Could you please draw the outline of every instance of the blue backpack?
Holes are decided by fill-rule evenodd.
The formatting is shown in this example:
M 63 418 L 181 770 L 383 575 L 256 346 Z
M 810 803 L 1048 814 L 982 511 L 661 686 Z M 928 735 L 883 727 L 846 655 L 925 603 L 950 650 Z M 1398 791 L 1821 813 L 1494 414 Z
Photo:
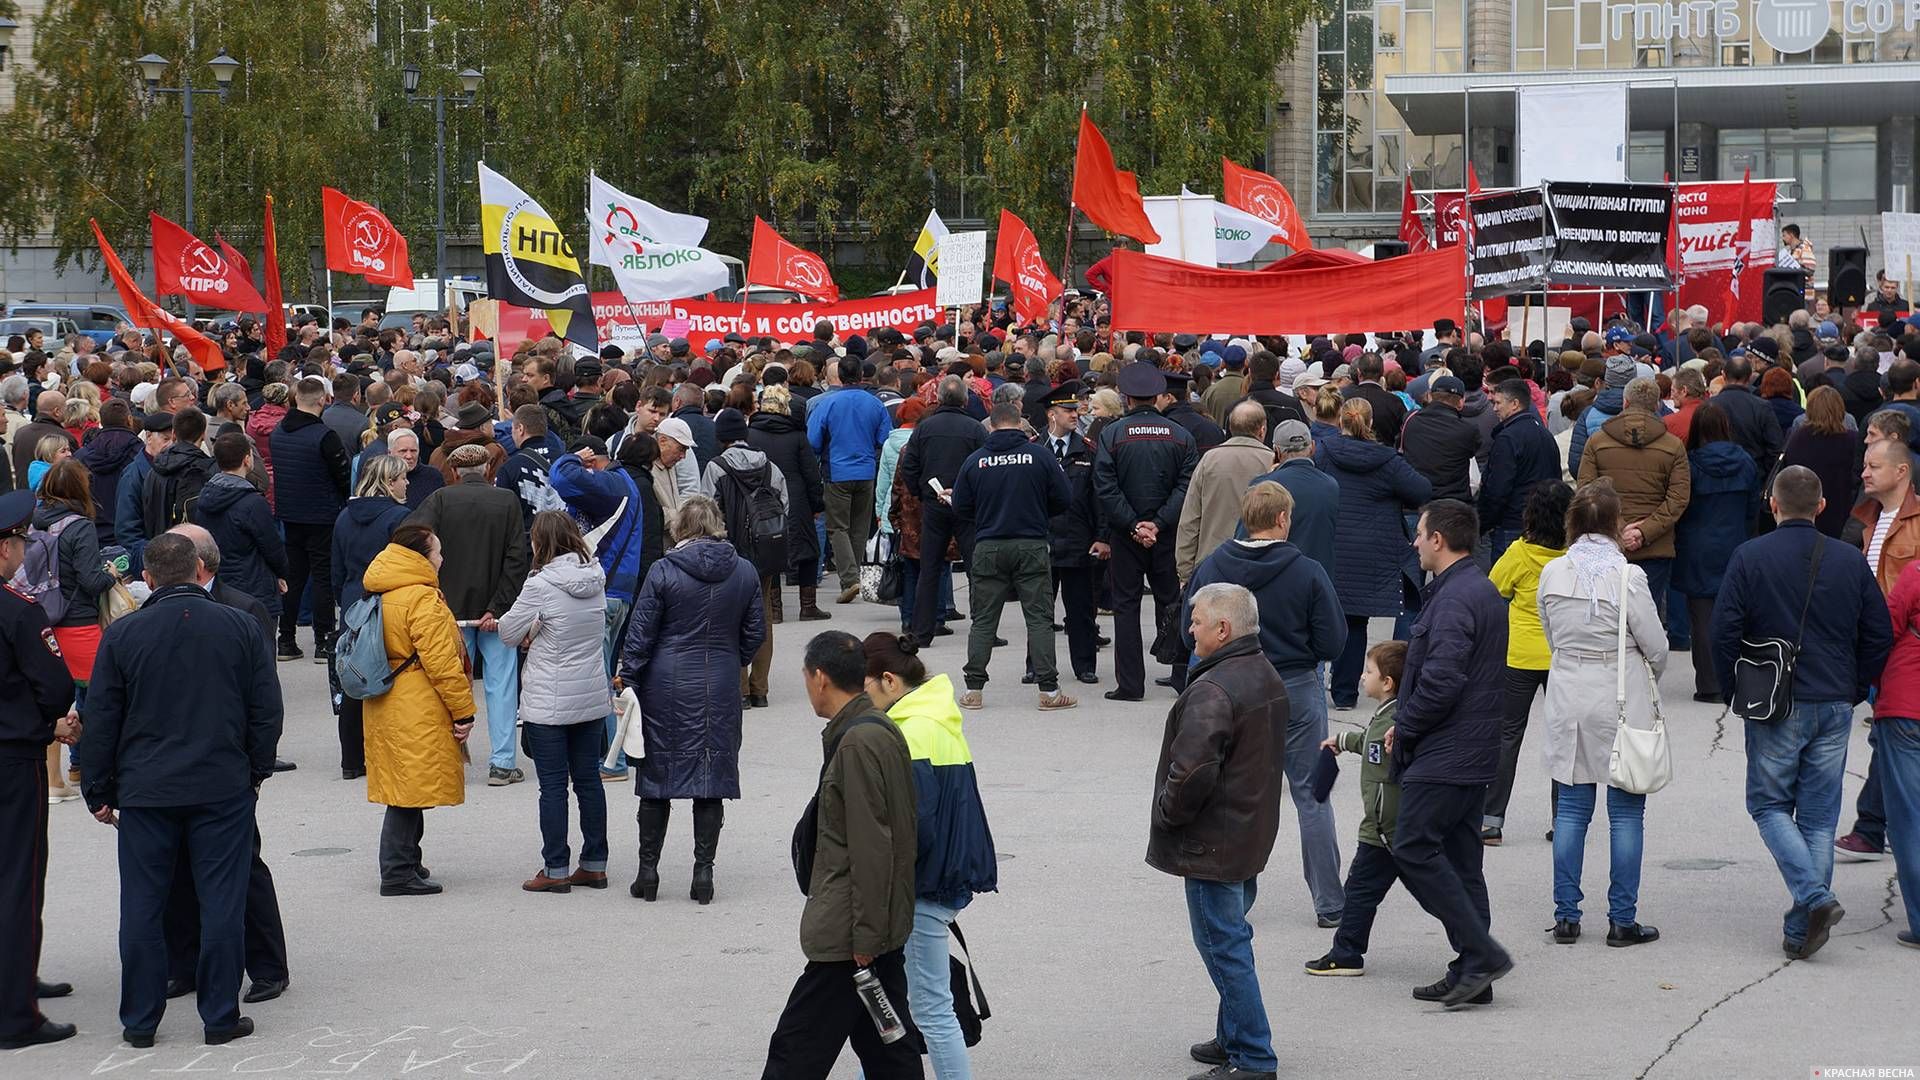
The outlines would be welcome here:
M 390 690 L 397 676 L 419 660 L 418 652 L 413 653 L 397 667 L 389 667 L 384 641 L 384 620 L 381 594 L 367 594 L 349 605 L 342 614 L 341 627 L 335 642 L 335 673 L 343 695 L 360 701 L 384 695 Z

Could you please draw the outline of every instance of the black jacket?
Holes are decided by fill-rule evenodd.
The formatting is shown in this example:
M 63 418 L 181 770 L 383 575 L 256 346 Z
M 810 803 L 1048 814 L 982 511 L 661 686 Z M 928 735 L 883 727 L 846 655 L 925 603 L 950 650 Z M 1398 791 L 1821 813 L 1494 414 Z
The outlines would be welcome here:
M 209 591 L 210 596 L 218 603 L 242 612 L 259 624 L 264 640 L 271 648 L 277 634 L 278 620 L 261 601 L 248 594 L 224 584 L 216 580 Z
M 131 463 L 144 452 L 138 433 L 122 428 L 96 428 L 74 457 L 85 465 L 90 473 L 95 511 L 96 530 L 102 546 L 112 545 L 119 484 Z
M 981 423 L 968 414 L 964 408 L 944 405 L 922 416 L 901 452 L 897 470 L 901 482 L 924 504 L 936 498 L 926 484 L 929 479 L 937 479 L 949 490 L 955 487 L 962 464 L 986 442 L 987 433 Z
M 209 804 L 237 798 L 271 775 L 284 711 L 274 659 L 254 618 L 216 602 L 197 584 L 161 587 L 136 611 L 114 622 L 103 635 L 84 707 L 82 737 L 73 755 L 83 774 L 82 791 L 89 807 L 170 807 Z M 192 692 L 182 692 L 182 673 L 191 673 Z
M 1053 395 L 1054 387 L 1046 378 L 1035 378 L 1025 384 L 1022 406 L 1023 414 L 1031 427 L 1038 432 L 1045 430 L 1048 399 Z
M 990 433 L 984 446 L 965 461 L 952 491 L 952 508 L 961 521 L 973 521 L 975 541 L 1048 538 L 1050 518 L 1067 510 L 1070 494 L 1063 471 L 1044 445 L 1031 443 L 1019 428 L 1006 428 Z
M 695 439 L 694 453 L 698 469 L 704 472 L 708 463 L 720 453 L 715 423 L 698 405 L 690 405 L 673 412 L 671 416 L 685 421 L 689 426 Z M 795 402 L 790 420 L 796 424 L 804 437 L 805 431 L 804 407 Z
M 1167 419 L 1149 405 L 1142 405 L 1102 428 L 1096 449 L 1094 484 L 1108 536 L 1128 536 L 1138 522 L 1155 522 L 1164 540 L 1171 542 L 1199 453 L 1193 436 L 1182 426 Z
M 1368 402 L 1372 408 L 1373 422 L 1376 440 L 1388 446 L 1399 446 L 1400 429 L 1409 417 L 1405 404 L 1398 396 L 1378 383 L 1360 383 L 1349 388 L 1343 396 L 1349 400 L 1357 398 Z
M 192 520 L 193 508 L 205 483 L 217 472 L 213 459 L 195 445 L 177 442 L 167 446 L 154 460 L 144 480 L 145 488 L 142 498 L 144 530 L 149 539 L 159 536 L 176 524 Z
M 1758 641 L 1771 638 L 1801 641 L 1801 654 L 1792 674 L 1796 702 L 1860 702 L 1878 680 L 1892 645 L 1892 625 L 1878 581 L 1858 548 L 1819 533 L 1808 520 L 1787 520 L 1772 532 L 1745 542 L 1731 553 L 1712 612 L 1713 660 L 1722 687 L 1733 686 L 1733 666 L 1743 640 Z M 1814 543 L 1824 544 L 1811 606 L 1807 605 L 1812 553 Z M 1803 606 L 1807 612 L 1804 630 L 1799 619 Z
M 478 479 L 439 489 L 406 520 L 430 526 L 441 536 L 443 564 L 439 573 L 440 588 L 456 620 L 475 620 L 490 612 L 497 617 L 506 613 L 517 597 L 528 573 L 528 539 L 521 525 L 519 501 L 511 493 Z
M 350 458 L 337 433 L 320 418 L 299 409 L 290 409 L 271 437 L 276 517 L 283 522 L 324 525 L 332 523 L 348 499 L 351 470 Z
M 1409 635 L 1396 720 L 1395 761 L 1398 781 L 1469 785 L 1490 784 L 1498 771 L 1501 750 L 1500 719 L 1503 713 L 1508 630 L 1507 605 L 1473 559 L 1466 556 L 1435 577 L 1425 590 L 1422 610 Z
M 192 520 L 209 530 L 221 552 L 217 580 L 260 601 L 276 615 L 282 606 L 278 580 L 287 577 L 286 551 L 265 498 L 246 479 L 223 473 L 212 478 L 202 490 Z
M 550 432 L 559 436 L 563 443 L 570 443 L 579 432 L 568 416 L 569 401 L 565 391 L 557 387 L 550 387 L 538 398 L 538 403 L 546 414 Z
M 408 516 L 410 508 L 383 495 L 352 498 L 335 519 L 331 543 L 330 574 L 341 610 L 364 595 L 362 580 L 366 570 L 376 556 L 386 547 L 393 532 Z
M 1234 539 L 1222 543 L 1197 565 L 1188 584 L 1180 634 L 1191 649 L 1190 622 L 1192 594 L 1209 583 L 1228 582 L 1244 586 L 1254 594 L 1258 609 L 1260 646 L 1267 659 L 1283 677 L 1313 670 L 1317 664 L 1338 658 L 1349 636 L 1344 614 L 1327 571 L 1289 542 Z
M 1181 400 L 1164 410 L 1163 415 L 1186 429 L 1193 437 L 1198 449 L 1203 452 L 1226 441 L 1226 433 L 1221 427 L 1196 409 L 1190 401 Z
M 1735 441 L 1754 458 L 1760 478 L 1771 476 L 1776 461 L 1784 446 L 1784 437 L 1775 410 L 1746 385 L 1724 387 L 1709 400 L 1727 413 Z M 1861 427 L 1864 432 L 1864 417 L 1860 417 Z M 1875 376 L 1875 391 L 1877 396 L 1877 376 Z
M 29 761 L 43 760 L 46 747 L 53 741 L 55 722 L 65 714 L 74 697 L 73 684 L 43 612 L 37 604 L 0 585 L 0 760 Z M 21 843 L 17 836 L 10 843 Z
M 1562 473 L 1558 445 L 1530 405 L 1494 427 L 1491 450 L 1483 476 L 1477 502 L 1480 528 L 1483 532 L 1523 529 L 1525 503 L 1536 484 L 1558 480 Z
M 1267 423 L 1267 440 L 1270 445 L 1281 422 L 1291 419 L 1310 425 L 1312 419 L 1295 396 L 1270 385 L 1252 389 L 1246 397 L 1261 404 L 1266 413 Z
M 762 452 L 783 475 L 787 489 L 788 523 L 786 538 L 789 566 L 796 566 L 820 557 L 817 532 L 813 526 L 814 515 L 825 511 L 823 486 L 818 459 L 808 441 L 805 425 L 784 414 L 758 411 L 749 419 L 747 445 Z M 706 464 L 704 460 L 700 462 L 703 472 Z
M 1852 371 L 1837 379 L 1830 375 L 1828 384 L 1835 387 L 1841 394 L 1847 411 L 1853 418 L 1859 431 L 1864 434 L 1870 415 L 1884 404 L 1884 396 L 1879 374 L 1873 371 Z M 1719 404 L 1719 396 L 1714 401 Z
M 1067 508 L 1051 519 L 1048 530 L 1051 563 L 1056 566 L 1069 567 L 1087 567 L 1095 561 L 1090 551 L 1092 544 L 1103 538 L 1099 505 L 1093 486 L 1094 452 L 1093 445 L 1076 433 L 1067 435 L 1066 456 L 1054 458 L 1065 474 L 1069 495 Z M 1034 441 L 1045 442 L 1051 451 L 1052 440 L 1043 426 L 1040 438 Z
M 1400 447 L 1408 462 L 1431 483 L 1434 498 L 1451 498 L 1463 501 L 1472 501 L 1468 468 L 1482 448 L 1482 435 L 1477 425 L 1465 418 L 1457 408 L 1435 401 L 1431 401 L 1400 424 Z
M 66 627 L 95 625 L 98 621 L 101 599 L 114 583 L 113 577 L 105 570 L 97 534 L 89 522 L 79 522 L 68 526 L 61 533 L 57 541 L 58 572 L 61 591 L 66 600 L 66 610 L 57 625 Z M 32 520 L 34 527 L 47 531 L 65 517 L 78 515 L 64 506 L 54 506 L 41 502 L 36 505 Z

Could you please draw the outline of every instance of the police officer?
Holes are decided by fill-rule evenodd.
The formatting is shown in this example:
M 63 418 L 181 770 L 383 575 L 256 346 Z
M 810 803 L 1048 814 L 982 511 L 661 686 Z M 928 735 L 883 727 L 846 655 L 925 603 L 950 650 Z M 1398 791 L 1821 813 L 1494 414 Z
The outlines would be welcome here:
M 1027 441 L 1019 401 L 1006 401 L 992 407 L 986 443 L 963 461 L 950 496 L 955 517 L 973 523 L 974 543 L 970 564 L 971 623 L 963 675 L 967 688 L 958 701 L 962 708 L 981 709 L 987 672 L 1002 609 L 1009 596 L 1017 596 L 1026 623 L 1029 655 L 1040 691 L 1038 708 L 1043 711 L 1072 708 L 1078 701 L 1060 692 L 1052 620 L 1049 533 L 1050 517 L 1068 509 L 1069 493 L 1065 476 L 1045 445 Z
M 1120 369 L 1116 386 L 1128 402 L 1128 412 L 1099 432 L 1093 482 L 1111 549 L 1111 591 L 1115 623 L 1114 640 L 1116 688 L 1105 695 L 1109 700 L 1143 701 L 1145 677 L 1139 615 L 1144 584 L 1152 588 L 1159 637 L 1178 641 L 1178 627 L 1169 635 L 1165 623 L 1179 612 L 1179 587 L 1174 562 L 1175 532 L 1191 475 L 1199 459 L 1196 441 L 1186 428 L 1159 413 L 1155 402 L 1168 392 L 1165 375 L 1148 362 L 1134 362 Z
M 1192 402 L 1190 390 L 1192 375 L 1183 370 L 1163 372 L 1168 388 L 1158 397 L 1156 402 L 1164 416 L 1185 428 L 1194 439 L 1200 452 L 1204 452 L 1225 442 L 1228 437 L 1222 427 L 1197 409 Z
M 0 1033 L 0 1050 L 65 1040 L 76 1033 L 75 1025 L 52 1022 L 38 1011 L 37 998 L 67 996 L 72 986 L 39 982 L 37 973 L 42 941 L 42 912 L 48 848 L 47 747 L 55 739 L 70 745 L 78 738 L 79 722 L 70 710 L 75 690 L 44 613 L 33 601 L 0 586 L 0 929 Z M 10 579 L 22 564 L 35 501 L 31 492 L 19 491 L 0 496 L 0 581 Z
M 1076 430 L 1085 386 L 1078 380 L 1068 380 L 1050 390 L 1044 402 L 1042 431 L 1034 440 L 1045 445 L 1066 476 L 1069 493 L 1068 509 L 1054 516 L 1048 529 L 1054 586 L 1063 601 L 1070 666 L 1079 682 L 1090 684 L 1099 682 L 1095 673 L 1098 639 L 1094 593 L 1096 574 L 1102 571 L 1111 548 L 1102 538 L 1099 507 L 1093 488 L 1094 447 Z

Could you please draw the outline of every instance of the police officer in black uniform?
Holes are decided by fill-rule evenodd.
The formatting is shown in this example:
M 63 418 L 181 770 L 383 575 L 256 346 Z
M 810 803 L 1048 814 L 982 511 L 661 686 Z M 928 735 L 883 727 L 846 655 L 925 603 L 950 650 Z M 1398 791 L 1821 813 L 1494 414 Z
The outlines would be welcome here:
M 1197 409 L 1192 402 L 1190 391 L 1192 376 L 1185 370 L 1163 372 L 1168 388 L 1156 399 L 1162 414 L 1187 430 L 1193 437 L 1200 453 L 1226 442 L 1227 436 L 1222 427 Z
M 37 1008 L 37 998 L 66 996 L 72 986 L 39 982 L 37 972 L 42 942 L 42 913 L 48 849 L 47 746 L 56 739 L 69 745 L 78 738 L 78 720 L 70 712 L 75 690 L 44 613 L 33 601 L 0 586 L 0 1049 L 14 1049 L 71 1038 L 77 1027 L 48 1020 Z M 0 496 L 0 582 L 11 578 L 25 558 L 25 539 L 36 501 L 30 492 L 20 491 Z
M 1045 398 L 1039 433 L 1033 441 L 1045 444 L 1065 474 L 1069 490 L 1068 508 L 1052 518 L 1049 528 L 1050 551 L 1054 586 L 1064 605 L 1069 660 L 1075 677 L 1082 683 L 1097 683 L 1096 665 L 1098 638 L 1094 592 L 1097 574 L 1103 572 L 1109 548 L 1102 534 L 1099 501 L 1094 494 L 1094 447 L 1076 430 L 1084 386 L 1079 380 L 1069 380 L 1051 389 Z
M 1156 410 L 1155 401 L 1168 390 L 1165 375 L 1150 363 L 1133 362 L 1120 369 L 1116 387 L 1128 400 L 1128 413 L 1101 430 L 1095 459 L 1094 485 L 1111 548 L 1111 591 L 1115 622 L 1114 641 L 1116 688 L 1105 695 L 1109 700 L 1143 701 L 1145 676 L 1139 615 L 1143 585 L 1151 585 L 1156 609 L 1156 626 L 1164 632 L 1166 619 L 1177 616 L 1181 603 L 1174 559 L 1174 534 L 1199 451 L 1191 433 Z

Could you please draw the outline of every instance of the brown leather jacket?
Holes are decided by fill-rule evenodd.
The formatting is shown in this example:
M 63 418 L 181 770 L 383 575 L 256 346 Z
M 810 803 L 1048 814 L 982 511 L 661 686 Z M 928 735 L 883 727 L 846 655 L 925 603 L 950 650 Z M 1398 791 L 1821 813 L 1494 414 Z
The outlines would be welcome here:
M 1172 875 L 1212 881 L 1241 882 L 1264 870 L 1276 837 L 1289 705 L 1283 681 L 1262 652 L 1257 632 L 1230 642 L 1194 668 L 1188 686 L 1169 713 L 1160 755 L 1146 862 Z
M 1889 595 L 1906 565 L 1920 556 L 1920 490 L 1909 488 L 1908 494 L 1883 542 L 1878 565 L 1872 567 L 1884 595 Z M 1851 515 L 1858 523 L 1861 534 L 1856 541 L 1865 552 L 1883 510 L 1878 500 L 1868 496 L 1855 506 Z M 1849 528 L 1847 534 L 1850 538 L 1853 530 Z

